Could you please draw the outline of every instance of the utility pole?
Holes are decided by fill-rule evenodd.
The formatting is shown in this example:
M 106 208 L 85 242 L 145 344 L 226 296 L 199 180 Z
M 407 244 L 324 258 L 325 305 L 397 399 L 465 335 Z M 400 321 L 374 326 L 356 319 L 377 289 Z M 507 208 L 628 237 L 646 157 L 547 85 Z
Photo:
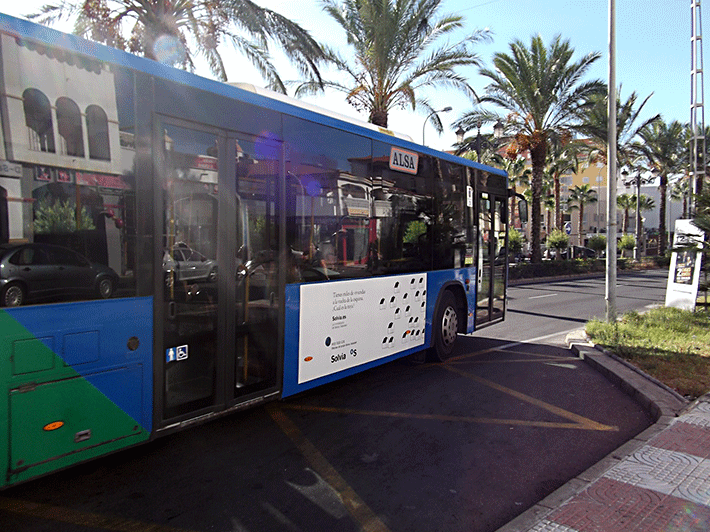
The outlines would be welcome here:
M 617 244 L 616 240 L 617 230 L 617 212 L 616 207 L 617 185 L 617 120 L 616 97 L 616 70 L 615 65 L 616 47 L 615 24 L 615 0 L 609 0 L 609 58 L 608 113 L 607 163 L 607 243 L 606 266 L 606 294 L 605 292 L 607 322 L 612 323 L 616 321 L 616 296 L 615 292 L 617 275 Z
M 704 116 L 704 90 L 703 67 L 702 36 L 701 9 L 701 0 L 691 0 L 691 114 L 690 118 L 691 138 L 690 152 L 691 156 L 690 167 L 690 185 L 689 189 L 692 193 L 694 198 L 702 191 L 706 165 L 705 160 L 706 146 Z M 695 213 L 695 198 L 689 203 L 692 211 L 691 215 Z

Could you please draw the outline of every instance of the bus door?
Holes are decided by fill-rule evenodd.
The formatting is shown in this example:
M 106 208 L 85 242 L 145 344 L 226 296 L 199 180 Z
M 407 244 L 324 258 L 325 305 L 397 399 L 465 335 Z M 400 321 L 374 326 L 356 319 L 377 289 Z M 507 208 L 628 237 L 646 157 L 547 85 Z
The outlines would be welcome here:
M 478 237 L 479 241 L 476 318 L 476 326 L 479 327 L 499 321 L 504 318 L 505 306 L 505 282 L 507 270 L 506 239 L 506 197 L 493 194 L 489 192 L 480 192 L 478 196 L 478 206 L 479 226 Z
M 164 360 L 163 371 L 162 420 L 164 425 L 227 409 L 276 391 L 279 308 L 279 266 L 276 204 L 280 149 L 270 140 L 242 137 L 216 130 L 200 130 L 193 126 L 165 123 L 164 128 L 164 180 L 163 263 L 164 303 L 162 311 Z
M 163 291 L 162 320 L 163 376 L 162 397 L 162 419 L 167 420 L 214 408 L 220 401 L 218 380 L 223 362 L 218 357 L 218 322 L 221 300 L 218 281 L 222 273 L 218 267 L 219 179 L 219 151 L 220 135 L 224 146 L 224 134 L 164 122 L 163 126 L 164 140 L 163 174 L 162 273 Z
M 240 136 L 228 141 L 235 144 L 235 155 L 236 221 L 232 229 L 232 237 L 236 242 L 236 277 L 235 312 L 236 324 L 234 365 L 228 368 L 231 389 L 235 400 L 251 398 L 256 393 L 263 394 L 276 386 L 279 358 L 277 354 L 280 346 L 279 317 L 281 313 L 281 277 L 286 274 L 280 270 L 284 259 L 279 252 L 279 215 L 278 204 L 281 143 L 273 138 Z

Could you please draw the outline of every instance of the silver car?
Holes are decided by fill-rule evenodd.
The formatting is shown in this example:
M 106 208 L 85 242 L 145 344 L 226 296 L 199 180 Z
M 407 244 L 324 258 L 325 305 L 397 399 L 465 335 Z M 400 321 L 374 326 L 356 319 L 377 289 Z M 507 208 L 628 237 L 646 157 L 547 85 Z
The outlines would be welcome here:
M 215 260 L 209 259 L 202 254 L 183 243 L 179 243 L 170 250 L 165 249 L 163 260 L 163 268 L 166 273 L 170 272 L 174 272 L 174 279 L 178 281 L 205 281 L 212 282 L 216 280 L 217 274 L 217 264 Z

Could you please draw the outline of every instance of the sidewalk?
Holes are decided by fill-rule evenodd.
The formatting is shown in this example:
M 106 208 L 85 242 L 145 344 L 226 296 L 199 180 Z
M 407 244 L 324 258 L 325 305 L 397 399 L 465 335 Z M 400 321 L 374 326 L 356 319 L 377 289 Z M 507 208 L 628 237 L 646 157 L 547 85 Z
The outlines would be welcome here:
M 657 419 L 655 424 L 503 527 L 497 532 L 642 532 L 655 531 L 698 532 L 710 530 L 710 393 L 690 405 L 678 394 L 614 356 L 573 340 L 571 349 L 646 407 Z

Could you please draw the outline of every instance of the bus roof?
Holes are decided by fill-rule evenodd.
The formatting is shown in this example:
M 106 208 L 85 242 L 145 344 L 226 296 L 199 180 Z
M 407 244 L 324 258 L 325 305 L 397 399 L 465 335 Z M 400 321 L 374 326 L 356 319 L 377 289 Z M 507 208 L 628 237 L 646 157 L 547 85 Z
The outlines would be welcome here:
M 319 123 L 411 149 L 438 157 L 455 163 L 478 168 L 498 175 L 507 176 L 505 171 L 424 146 L 417 144 L 407 135 L 399 133 L 322 108 L 315 105 L 267 90 L 248 83 L 226 83 L 207 78 L 120 50 L 70 34 L 64 33 L 48 27 L 0 13 L 0 32 L 22 39 L 27 38 L 40 42 L 49 47 L 59 47 L 106 62 L 123 66 L 171 81 L 231 98 L 260 107 L 264 107 Z

